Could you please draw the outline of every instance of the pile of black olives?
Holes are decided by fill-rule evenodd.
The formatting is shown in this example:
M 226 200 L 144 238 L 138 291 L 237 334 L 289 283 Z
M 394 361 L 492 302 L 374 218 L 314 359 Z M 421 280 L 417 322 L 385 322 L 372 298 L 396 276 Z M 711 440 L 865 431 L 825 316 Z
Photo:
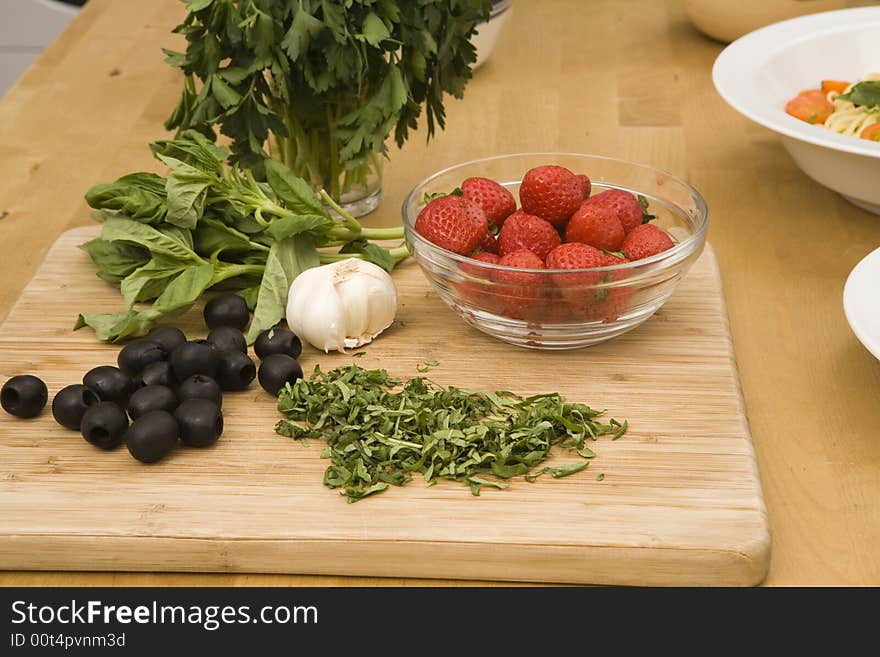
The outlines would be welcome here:
M 153 463 L 167 456 L 179 443 L 193 447 L 208 447 L 218 440 L 223 430 L 222 400 L 224 392 L 246 390 L 256 377 L 266 391 L 275 396 L 286 383 L 302 378 L 303 372 L 297 360 L 302 350 L 300 340 L 289 330 L 281 327 L 261 332 L 254 345 L 254 352 L 262 362 L 258 370 L 249 355 L 243 331 L 249 320 L 248 308 L 241 297 L 229 294 L 212 298 L 204 308 L 204 320 L 210 331 L 206 339 L 188 340 L 182 331 L 174 327 L 159 327 L 145 337 L 128 342 L 118 353 L 117 366 L 101 365 L 85 373 L 81 384 L 68 385 L 54 396 L 51 407 L 54 419 L 65 428 L 79 431 L 89 443 L 102 449 L 111 449 L 125 442 L 132 457 L 144 463 Z M 16 417 L 27 418 L 38 416 L 47 403 L 48 393 L 45 383 L 33 375 L 19 375 L 7 380 L 0 392 L 2 408 Z

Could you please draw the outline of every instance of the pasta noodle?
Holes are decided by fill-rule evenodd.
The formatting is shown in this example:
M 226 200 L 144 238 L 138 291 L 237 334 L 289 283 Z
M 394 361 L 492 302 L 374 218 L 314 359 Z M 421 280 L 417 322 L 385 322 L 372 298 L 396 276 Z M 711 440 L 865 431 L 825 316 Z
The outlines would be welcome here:
M 857 137 L 870 125 L 880 122 L 880 105 L 872 106 L 857 106 L 851 101 L 840 99 L 840 93 L 832 90 L 828 92 L 827 98 L 833 107 L 833 111 L 822 125 L 827 129 L 838 133 Z M 865 76 L 862 81 L 873 81 L 880 80 L 880 73 L 872 73 Z M 844 92 L 848 93 L 857 83 L 853 83 Z

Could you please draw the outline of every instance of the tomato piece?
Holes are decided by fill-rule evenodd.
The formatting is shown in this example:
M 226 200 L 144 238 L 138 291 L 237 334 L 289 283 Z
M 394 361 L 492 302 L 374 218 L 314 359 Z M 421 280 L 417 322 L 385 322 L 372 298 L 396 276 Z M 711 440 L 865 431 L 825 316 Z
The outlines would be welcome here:
M 867 126 L 860 134 L 860 138 L 869 140 L 874 141 L 880 142 L 880 122 Z
M 813 89 L 803 91 L 785 105 L 785 111 L 789 114 L 803 121 L 813 124 L 823 124 L 833 110 L 833 106 L 831 102 L 827 100 L 826 95 L 820 90 Z
M 840 94 L 844 93 L 851 83 L 846 81 L 830 80 L 823 80 L 821 84 L 821 90 L 826 94 L 831 91 L 834 91 Z

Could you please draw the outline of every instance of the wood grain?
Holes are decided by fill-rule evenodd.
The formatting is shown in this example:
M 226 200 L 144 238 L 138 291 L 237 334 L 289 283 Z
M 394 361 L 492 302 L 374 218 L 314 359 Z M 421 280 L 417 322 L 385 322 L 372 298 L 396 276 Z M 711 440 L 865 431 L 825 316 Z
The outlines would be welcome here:
M 412 260 L 394 273 L 401 301 L 396 323 L 356 361 L 366 367 L 385 367 L 397 376 L 417 376 L 416 366 L 428 358 L 441 361 L 430 376 L 447 384 L 476 389 L 514 388 L 525 395 L 553 391 L 627 418 L 633 428 L 622 440 L 601 440 L 588 470 L 578 476 L 529 484 L 519 479 L 507 490 L 472 496 L 466 487 L 448 481 L 429 488 L 418 482 L 352 505 L 322 485 L 321 440 L 305 446 L 275 434 L 276 402 L 257 388 L 224 399 L 225 432 L 212 450 L 181 449 L 159 465 L 148 467 L 133 460 L 124 448 L 104 453 L 53 422 L 50 412 L 30 422 L 0 416 L 0 568 L 219 571 L 462 578 L 613 584 L 755 584 L 763 578 L 768 564 L 769 534 L 713 255 L 708 250 L 672 299 L 645 326 L 604 345 L 564 354 L 514 348 L 469 328 L 442 304 Z M 76 246 L 98 234 L 98 227 L 84 227 L 62 235 L 0 329 L 3 377 L 22 372 L 39 372 L 53 393 L 97 364 L 114 362 L 118 347 L 99 343 L 90 331 L 70 332 L 78 310 L 110 311 L 119 306 L 118 292 L 96 277 L 87 255 Z M 301 359 L 306 370 L 352 362 L 351 355 L 326 355 L 307 348 Z M 205 333 L 198 306 L 178 322 L 191 337 Z M 571 462 L 572 456 L 558 453 L 551 462 Z
M 501 153 L 560 150 L 609 155 L 651 163 L 688 179 L 708 198 L 711 218 L 709 235 L 721 269 L 739 369 L 773 534 L 773 555 L 766 585 L 880 585 L 880 446 L 879 363 L 860 345 L 847 326 L 841 307 L 842 286 L 851 267 L 880 244 L 878 218 L 854 207 L 801 174 L 774 135 L 736 114 L 714 93 L 710 67 L 723 46 L 704 37 L 687 21 L 680 0 L 517 0 L 490 60 L 476 74 L 462 100 L 449 103 L 448 129 L 428 145 L 418 134 L 401 150 L 393 149 L 386 170 L 384 200 L 374 222 L 392 224 L 406 192 L 425 175 L 456 162 Z M 0 317 L 8 312 L 56 237 L 67 228 L 89 222 L 81 196 L 90 185 L 138 168 L 153 167 L 145 142 L 163 135 L 161 124 L 175 102 L 179 83 L 158 49 L 178 45 L 168 30 L 181 18 L 182 5 L 175 0 L 92 1 L 0 103 L 0 274 Z M 455 581 L 258 575 L 9 572 L 0 574 L 0 584 L 55 585 L 167 584 L 290 585 L 459 584 Z M 658 96 L 643 94 L 640 84 Z

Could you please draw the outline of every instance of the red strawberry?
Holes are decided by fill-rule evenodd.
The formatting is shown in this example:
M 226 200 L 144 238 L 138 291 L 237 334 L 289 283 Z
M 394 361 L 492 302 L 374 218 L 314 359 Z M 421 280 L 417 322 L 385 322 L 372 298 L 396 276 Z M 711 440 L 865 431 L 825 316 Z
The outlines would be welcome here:
M 554 165 L 535 167 L 526 173 L 522 181 L 519 192 L 522 208 L 524 212 L 542 217 L 555 226 L 560 226 L 564 224 L 584 200 L 582 183 L 575 174 L 566 168 Z
M 545 282 L 544 275 L 532 272 L 502 271 L 495 272 L 494 279 L 496 283 L 495 290 L 498 310 L 501 314 L 520 319 L 524 319 L 530 316 L 535 306 L 541 299 L 542 292 Z M 540 258 L 532 252 L 527 250 L 522 250 L 502 256 L 497 264 L 509 267 L 531 269 L 545 269 L 544 264 Z
M 631 231 L 623 241 L 621 248 L 629 260 L 638 260 L 650 257 L 672 248 L 674 244 L 668 234 L 653 224 L 642 224 Z
M 494 271 L 481 266 L 467 263 L 463 263 L 459 266 L 462 271 L 477 277 L 490 278 Z M 497 254 L 489 252 L 481 252 L 469 258 L 472 260 L 498 265 L 500 258 Z
M 514 197 L 508 189 L 491 179 L 479 177 L 471 177 L 462 182 L 461 187 L 463 196 L 479 205 L 485 213 L 489 224 L 501 227 L 505 219 L 516 210 L 516 202 Z
M 487 232 L 488 226 L 485 214 L 478 205 L 460 196 L 451 195 L 434 198 L 420 211 L 415 223 L 415 231 L 439 247 L 464 255 L 475 250 Z
M 487 232 L 483 237 L 478 246 L 478 249 L 482 252 L 494 254 L 498 254 L 498 241 L 495 236 L 491 232 Z
M 460 270 L 470 278 L 456 284 L 456 288 L 463 299 L 472 306 L 485 311 L 496 312 L 496 300 L 493 290 L 493 282 L 495 271 L 477 264 L 461 263 Z M 498 264 L 500 258 L 494 253 L 482 252 L 472 257 L 473 260 L 485 263 Z
M 624 229 L 625 233 L 629 233 L 633 229 L 645 222 L 646 217 L 650 221 L 651 215 L 646 215 L 647 200 L 644 207 L 638 198 L 630 193 L 617 189 L 609 189 L 590 198 L 590 202 L 595 204 L 613 208 Z
M 610 288 L 606 287 L 595 291 L 593 309 L 593 316 L 607 323 L 614 321 L 627 310 L 633 290 L 627 286 L 616 285 Z M 618 283 L 626 279 L 628 272 L 624 271 L 607 272 L 600 281 L 606 283 Z M 625 258 L 620 258 L 610 255 L 606 255 L 606 265 L 610 266 L 630 262 Z
M 507 218 L 499 234 L 498 241 L 500 255 L 505 256 L 523 250 L 532 251 L 542 261 L 550 251 L 561 243 L 561 239 L 555 228 L 547 221 L 541 218 L 521 211 L 517 211 Z
M 572 216 L 565 229 L 565 237 L 567 242 L 581 242 L 603 250 L 612 251 L 618 250 L 625 237 L 625 231 L 614 209 L 607 205 L 594 203 L 594 196 L 584 201 Z
M 567 270 L 588 269 L 606 266 L 608 257 L 603 252 L 589 245 L 578 242 L 570 242 L 562 244 L 549 253 L 546 259 L 546 264 L 549 269 L 560 269 Z M 595 291 L 592 287 L 601 279 L 601 274 L 588 272 L 578 273 L 556 273 L 550 274 L 551 279 L 560 291 L 562 296 L 577 313 L 581 315 L 589 304 Z
M 589 198 L 591 191 L 592 186 L 590 178 L 584 174 L 578 174 L 577 177 L 581 184 L 584 199 Z

